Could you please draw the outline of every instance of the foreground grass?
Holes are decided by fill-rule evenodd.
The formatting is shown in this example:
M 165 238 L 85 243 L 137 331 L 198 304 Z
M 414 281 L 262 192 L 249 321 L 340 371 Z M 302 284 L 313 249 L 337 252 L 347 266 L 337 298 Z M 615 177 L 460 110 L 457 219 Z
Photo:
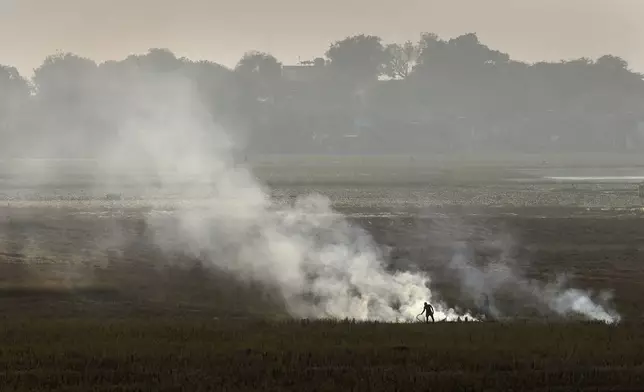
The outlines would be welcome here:
M 615 327 L 596 324 L 538 324 L 448 323 L 400 325 L 361 323 L 238 321 L 171 319 L 140 319 L 112 320 L 86 319 L 30 319 L 4 321 L 0 327 L 0 364 L 6 371 L 0 374 L 2 391 L 48 390 L 53 391 L 200 391 L 204 390 L 231 391 L 279 390 L 310 391 L 367 390 L 373 391 L 418 390 L 592 390 L 635 389 L 644 385 L 644 330 L 641 325 L 623 325 Z

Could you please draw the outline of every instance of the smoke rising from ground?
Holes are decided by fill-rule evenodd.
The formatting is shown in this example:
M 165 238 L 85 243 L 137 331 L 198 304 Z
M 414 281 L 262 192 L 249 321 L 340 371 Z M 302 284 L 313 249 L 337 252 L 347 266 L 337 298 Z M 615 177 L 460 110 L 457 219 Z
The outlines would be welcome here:
M 116 142 L 102 151 L 101 178 L 116 187 L 121 182 L 145 184 L 150 187 L 174 193 L 177 201 L 172 207 L 172 214 L 151 214 L 147 220 L 157 243 L 166 252 L 182 252 L 202 260 L 206 265 L 232 273 L 241 280 L 258 281 L 279 291 L 290 313 L 299 317 L 355 318 L 359 320 L 412 321 L 421 309 L 424 301 L 433 301 L 437 319 L 453 319 L 459 316 L 456 310 L 436 301 L 429 288 L 430 278 L 422 273 L 385 271 L 383 256 L 375 242 L 361 228 L 352 226 L 342 215 L 333 211 L 328 200 L 318 195 L 303 197 L 288 206 L 275 206 L 270 199 L 268 190 L 255 180 L 247 169 L 236 165 L 231 154 L 233 144 L 228 135 L 215 125 L 194 97 L 190 83 L 186 80 L 165 78 L 133 89 L 129 98 L 133 115 L 124 116 Z M 149 172 L 155 180 L 147 180 Z
M 465 243 L 455 243 L 454 254 L 448 264 L 448 268 L 456 273 L 460 282 L 461 292 L 467 295 L 476 302 L 479 307 L 485 309 L 491 317 L 497 319 L 512 318 L 512 313 L 504 310 L 503 305 L 497 302 L 494 297 L 503 292 L 514 300 L 526 306 L 532 307 L 542 316 L 553 314 L 566 318 L 571 317 L 581 317 L 588 320 L 595 320 L 610 323 L 619 322 L 620 316 L 609 305 L 610 296 L 606 291 L 600 294 L 599 302 L 593 301 L 590 293 L 578 289 L 566 287 L 566 279 L 562 275 L 554 282 L 547 284 L 529 280 L 523 276 L 520 270 L 507 256 L 509 252 L 509 245 L 504 241 L 499 241 L 495 243 L 500 251 L 500 256 L 483 266 L 475 264 L 472 249 Z
M 118 134 L 107 141 L 97 157 L 99 163 L 94 175 L 97 187 L 118 192 L 126 186 L 135 188 L 141 194 L 153 194 L 158 191 L 173 195 L 170 212 L 151 212 L 147 219 L 157 245 L 169 253 L 183 253 L 203 261 L 205 265 L 232 273 L 241 281 L 259 282 L 278 291 L 292 316 L 318 318 L 352 318 L 360 320 L 414 321 L 425 301 L 431 302 L 436 310 L 435 318 L 451 320 L 464 316 L 475 319 L 471 313 L 448 306 L 430 288 L 431 278 L 423 272 L 389 271 L 385 265 L 386 257 L 375 242 L 362 228 L 354 226 L 332 209 L 328 199 L 318 195 L 302 196 L 286 207 L 271 202 L 270 192 L 261 185 L 246 168 L 237 164 L 232 153 L 236 143 L 206 113 L 190 80 L 166 75 L 138 80 L 134 85 L 122 86 L 125 111 L 118 111 L 120 123 Z M 616 315 L 591 301 L 588 295 L 578 290 L 564 290 L 558 285 L 540 285 L 525 280 L 511 268 L 509 256 L 503 256 L 497 264 L 487 269 L 476 268 L 464 249 L 457 249 L 448 265 L 459 277 L 461 291 L 471 296 L 479 308 L 485 307 L 481 299 L 488 293 L 492 299 L 489 309 L 493 317 L 510 316 L 494 301 L 493 294 L 500 287 L 512 283 L 514 292 L 563 316 L 579 314 L 589 319 L 616 321 Z M 39 179 L 56 174 L 43 167 Z M 46 144 L 38 143 L 39 153 Z

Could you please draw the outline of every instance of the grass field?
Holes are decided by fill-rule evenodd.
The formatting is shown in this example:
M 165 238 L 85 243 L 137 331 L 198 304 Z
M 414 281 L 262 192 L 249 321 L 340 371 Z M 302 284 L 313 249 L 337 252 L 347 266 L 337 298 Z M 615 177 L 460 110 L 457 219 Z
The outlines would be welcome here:
M 272 191 L 282 202 L 297 194 L 320 191 L 330 197 L 334 205 L 369 232 L 377 243 L 393 247 L 389 268 L 419 268 L 432 274 L 432 285 L 447 302 L 473 307 L 444 268 L 453 253 L 452 242 L 463 239 L 470 242 L 481 264 L 495 258 L 502 249 L 491 249 L 485 241 L 506 234 L 516 243 L 508 252 L 527 279 L 550 281 L 559 273 L 568 273 L 574 286 L 595 292 L 609 288 L 623 322 L 613 326 L 544 318 L 511 296 L 497 298 L 516 321 L 511 323 L 483 323 L 389 324 L 292 320 L 286 312 L 278 294 L 269 288 L 210 270 L 189 257 L 163 252 L 147 230 L 142 214 L 154 208 L 136 200 L 76 199 L 79 179 L 72 176 L 69 187 L 29 189 L 21 184 L 3 194 L 0 209 L 0 360 L 6 372 L 0 374 L 1 391 L 255 391 L 260 390 L 325 391 L 528 390 L 551 391 L 641 390 L 644 380 L 644 321 L 641 302 L 644 297 L 644 227 L 636 191 L 632 184 L 619 185 L 522 184 L 502 182 L 509 177 L 526 177 L 524 170 L 543 166 L 543 160 L 584 168 L 592 165 L 640 167 L 642 157 L 615 160 L 610 156 L 575 162 L 575 156 L 534 157 L 517 166 L 501 159 L 474 164 L 475 157 L 449 157 L 443 159 L 343 157 L 339 158 L 293 157 L 251 162 L 258 177 L 270 183 L 287 184 Z
M 644 328 L 638 324 L 613 327 L 596 324 L 477 323 L 387 324 L 339 322 L 314 322 L 224 321 L 168 318 L 107 320 L 82 318 L 74 319 L 8 320 L 0 324 L 0 361 L 6 370 L 0 376 L 3 391 L 255 391 L 259 390 L 320 391 L 345 391 L 505 390 L 542 391 L 639 390 L 644 383 Z
M 579 288 L 613 288 L 616 305 L 625 322 L 613 325 L 533 319 L 508 323 L 388 324 L 290 320 L 274 296 L 260 287 L 239 284 L 229 277 L 206 274 L 187 260 L 167 260 L 137 229 L 139 223 L 131 217 L 117 223 L 128 239 L 118 254 L 101 254 L 96 242 L 114 221 L 69 216 L 59 210 L 33 210 L 29 214 L 16 215 L 2 224 L 0 311 L 0 360 L 6 370 L 0 377 L 1 391 L 248 391 L 267 390 L 318 391 L 533 390 L 544 391 L 639 390 L 644 383 L 644 332 L 640 302 L 644 295 L 641 239 L 644 235 L 641 219 L 636 214 L 612 219 L 610 211 L 600 215 L 534 217 L 534 213 L 470 217 L 479 229 L 512 231 L 520 245 L 515 257 L 532 261 L 524 269 L 531 278 L 546 279 L 558 271 L 571 271 Z M 435 225 L 434 219 L 362 218 L 358 220 L 381 242 L 397 246 L 395 258 L 417 260 L 425 270 L 436 271 L 434 284 L 446 298 L 450 296 L 450 281 L 437 273 L 450 252 L 443 244 L 448 227 Z

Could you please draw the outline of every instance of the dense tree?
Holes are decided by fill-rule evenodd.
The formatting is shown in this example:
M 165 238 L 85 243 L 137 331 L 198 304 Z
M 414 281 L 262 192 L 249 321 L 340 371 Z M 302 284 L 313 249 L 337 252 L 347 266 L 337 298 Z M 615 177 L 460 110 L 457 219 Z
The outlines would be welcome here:
M 19 74 L 18 70 L 14 67 L 0 65 L 0 151 L 6 152 L 12 149 L 15 143 L 14 138 L 18 137 L 22 127 L 27 124 L 22 120 L 27 118 L 27 113 L 30 96 L 30 86 L 28 81 Z
M 75 55 L 71 53 L 59 53 L 47 57 L 41 66 L 35 69 L 33 79 L 36 90 L 40 98 L 60 102 L 76 102 L 84 98 L 84 92 L 93 87 L 94 77 L 94 73 L 97 69 L 97 64 L 92 60 Z
M 615 72 L 620 72 L 628 70 L 628 65 L 626 61 L 619 57 L 614 56 L 610 55 L 605 55 L 601 57 L 596 61 L 597 66 L 601 67 L 608 70 Z M 586 63 L 590 65 L 590 62 Z
M 401 45 L 394 43 L 386 46 L 386 51 L 388 55 L 388 61 L 385 65 L 385 71 L 386 75 L 393 79 L 403 79 L 407 78 L 415 66 L 421 52 L 420 46 L 412 43 L 410 40 Z
M 134 61 L 143 70 L 150 72 L 171 72 L 180 69 L 182 66 L 182 61 L 175 56 L 175 54 L 168 49 L 162 48 L 152 48 L 144 55 L 131 55 L 124 61 Z
M 313 65 L 316 67 L 320 68 L 325 66 L 326 65 L 326 61 L 325 59 L 321 57 L 318 57 L 313 60 Z
M 40 122 L 39 127 L 41 136 L 36 140 L 48 145 L 38 147 L 49 149 L 44 154 L 61 154 L 73 157 L 83 153 L 83 147 L 89 145 L 96 130 L 96 109 L 100 107 L 100 97 L 105 93 L 96 77 L 98 67 L 94 61 L 69 53 L 57 53 L 46 58 L 41 66 L 34 70 L 33 81 L 36 93 L 33 109 Z M 57 135 L 54 140 L 51 135 Z
M 5 120 L 15 115 L 27 102 L 30 96 L 30 86 L 28 81 L 19 74 L 18 70 L 14 67 L 0 65 L 0 119 Z
M 91 153 L 122 131 L 122 125 L 142 108 L 140 90 L 146 86 L 168 86 L 175 80 L 178 88 L 191 89 L 211 118 L 236 133 L 242 129 L 253 152 L 338 152 L 345 151 L 383 153 L 441 152 L 476 148 L 506 151 L 644 151 L 644 117 L 640 115 L 644 107 L 644 85 L 642 75 L 631 70 L 626 60 L 613 55 L 556 62 L 523 63 L 482 43 L 474 32 L 445 40 L 432 33 L 423 33 L 417 43 L 383 43 L 379 37 L 364 34 L 351 36 L 333 43 L 324 55 L 283 73 L 280 61 L 268 53 L 248 51 L 232 70 L 212 62 L 179 58 L 168 49 L 154 48 L 147 52 L 100 63 L 69 53 L 58 53 L 46 58 L 30 81 L 21 77 L 15 68 L 0 65 L 0 132 L 3 137 L 2 152 L 21 144 L 16 140 L 40 141 L 63 156 Z M 40 135 L 26 132 L 40 129 Z M 346 139 L 347 133 L 357 137 Z
M 242 76 L 261 83 L 272 83 L 277 81 L 281 78 L 282 70 L 282 64 L 273 56 L 264 52 L 252 51 L 244 54 L 236 66 L 235 71 Z
M 2 94 L 2 102 L 5 103 L 8 98 L 12 97 L 17 99 L 20 98 L 27 98 L 30 93 L 30 89 L 29 82 L 24 78 L 23 78 L 15 67 L 0 65 L 0 94 Z
M 381 38 L 376 36 L 362 34 L 345 38 L 332 44 L 326 53 L 326 57 L 329 59 L 331 68 L 338 77 L 358 83 L 372 82 L 385 73 L 389 55 L 383 46 Z
M 197 61 L 195 62 L 184 60 L 182 72 L 188 78 L 193 81 L 196 88 L 199 93 L 203 103 L 213 111 L 213 113 L 220 117 L 235 110 L 233 105 L 239 96 L 239 89 L 234 78 L 233 72 L 229 69 L 219 64 L 208 61 Z

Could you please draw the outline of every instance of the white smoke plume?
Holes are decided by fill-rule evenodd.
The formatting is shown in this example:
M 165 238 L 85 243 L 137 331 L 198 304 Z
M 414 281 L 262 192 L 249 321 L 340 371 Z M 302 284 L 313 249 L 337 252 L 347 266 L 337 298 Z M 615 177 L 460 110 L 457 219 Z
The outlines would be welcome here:
M 426 301 L 431 302 L 436 310 L 434 318 L 451 320 L 471 314 L 462 314 L 440 302 L 429 289 L 430 277 L 420 272 L 388 272 L 384 264 L 384 257 L 368 234 L 360 228 L 352 226 L 342 215 L 334 212 L 326 198 L 316 195 L 300 198 L 291 206 L 277 206 L 270 200 L 269 193 L 245 168 L 236 166 L 232 154 L 233 141 L 206 116 L 193 96 L 190 84 L 182 80 L 172 80 L 166 77 L 132 91 L 130 105 L 136 116 L 128 116 L 124 119 L 116 144 L 105 150 L 104 177 L 116 184 L 123 182 L 145 184 L 154 183 L 156 188 L 174 196 L 167 214 L 151 213 L 148 224 L 155 234 L 155 242 L 168 252 L 180 251 L 201 259 L 213 267 L 231 272 L 241 280 L 259 281 L 279 291 L 292 316 L 316 318 L 350 318 L 359 320 L 414 321 Z M 155 180 L 150 181 L 140 174 L 151 172 Z
M 620 321 L 620 315 L 609 306 L 610 295 L 606 292 L 601 293 L 599 303 L 592 300 L 591 294 L 582 290 L 573 288 L 566 288 L 566 281 L 565 277 L 559 277 L 554 283 L 544 284 L 524 278 L 519 270 L 507 256 L 509 251 L 505 242 L 499 241 L 496 245 L 501 247 L 501 255 L 490 263 L 484 266 L 475 265 L 472 249 L 465 243 L 457 243 L 454 250 L 454 254 L 447 267 L 456 272 L 460 281 L 461 291 L 471 297 L 491 318 L 498 319 L 511 318 L 513 314 L 503 311 L 502 306 L 494 299 L 496 294 L 504 290 L 504 295 L 509 296 L 523 304 L 533 306 L 543 315 L 553 313 L 564 318 L 573 317 L 579 317 L 589 320 L 615 323 Z
M 237 165 L 234 158 L 236 143 L 233 133 L 224 132 L 202 106 L 189 79 L 166 74 L 157 77 L 139 78 L 122 88 L 123 108 L 117 108 L 120 124 L 118 135 L 108 140 L 100 152 L 94 178 L 99 189 L 118 193 L 125 190 L 145 197 L 163 199 L 166 205 L 156 205 L 147 218 L 148 226 L 161 249 L 169 253 L 181 252 L 202 260 L 206 266 L 230 272 L 241 281 L 260 282 L 281 294 L 289 312 L 296 317 L 393 321 L 414 321 L 426 301 L 435 306 L 435 319 L 451 321 L 461 317 L 477 320 L 471 313 L 448 305 L 429 288 L 430 278 L 425 272 L 389 271 L 385 265 L 386 257 L 372 238 L 361 228 L 353 225 L 343 216 L 332 209 L 329 200 L 319 195 L 300 197 L 291 205 L 279 205 L 271 200 L 269 191 L 244 167 Z M 488 269 L 476 268 L 467 252 L 457 251 L 448 266 L 459 275 L 461 291 L 471 296 L 479 308 L 485 305 L 480 299 L 490 293 L 489 313 L 498 318 L 508 316 L 493 299 L 495 290 L 510 281 L 524 297 L 536 298 L 544 306 L 562 316 L 577 314 L 593 319 L 611 322 L 619 319 L 615 312 L 593 302 L 586 293 L 556 285 L 540 285 L 521 278 L 511 266 L 511 258 L 507 255 Z M 41 177 L 53 176 L 45 167 Z

